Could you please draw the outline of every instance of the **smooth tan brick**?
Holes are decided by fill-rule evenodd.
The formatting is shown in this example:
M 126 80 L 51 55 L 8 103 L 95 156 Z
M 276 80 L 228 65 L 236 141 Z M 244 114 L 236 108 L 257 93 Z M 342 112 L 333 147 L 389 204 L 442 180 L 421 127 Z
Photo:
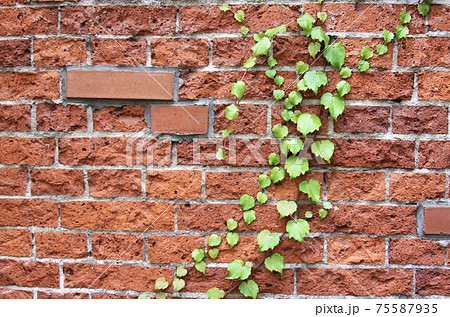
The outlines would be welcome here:
M 445 206 L 435 206 L 437 207 L 430 206 L 426 206 L 424 210 L 424 234 L 450 234 L 450 208 Z
M 151 106 L 151 128 L 152 132 L 163 133 L 194 134 L 206 134 L 208 131 L 208 107 L 204 106 Z

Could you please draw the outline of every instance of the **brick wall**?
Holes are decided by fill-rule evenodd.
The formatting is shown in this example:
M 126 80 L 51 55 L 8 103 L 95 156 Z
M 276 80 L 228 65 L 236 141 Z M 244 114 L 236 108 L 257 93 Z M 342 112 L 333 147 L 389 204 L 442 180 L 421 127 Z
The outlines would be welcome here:
M 237 21 L 218 10 L 219 1 L 122 1 L 0 0 L 0 298 L 135 298 L 142 291 L 153 291 L 154 280 L 162 275 L 171 282 L 176 265 L 192 266 L 190 252 L 195 248 L 205 248 L 208 231 L 226 235 L 225 219 L 241 216 L 237 200 L 244 193 L 255 195 L 260 190 L 255 178 L 268 167 L 261 160 L 278 147 L 271 137 L 271 126 L 281 121 L 282 105 L 270 102 L 273 86 L 259 68 L 244 75 L 248 88 L 232 138 L 225 144 L 237 151 L 224 162 L 215 159 L 216 147 L 222 143 L 220 131 L 228 126 L 222 111 L 231 101 L 230 83 L 243 77 L 242 63 L 250 56 L 251 38 L 241 38 Z M 371 60 L 372 70 L 349 78 L 352 88 L 344 115 L 335 123 L 322 112 L 322 121 L 328 121 L 318 138 L 332 138 L 337 147 L 331 165 L 315 163 L 310 176 L 321 182 L 324 196 L 336 206 L 325 220 L 311 220 L 312 236 L 302 244 L 283 238 L 280 248 L 288 265 L 282 277 L 259 268 L 254 276 L 264 297 L 354 296 L 450 296 L 450 271 L 448 265 L 449 201 L 450 136 L 449 131 L 450 84 L 450 6 L 436 0 L 427 19 L 419 17 L 411 1 L 378 1 L 374 4 L 326 1 L 323 8 L 328 14 L 326 29 L 347 47 L 349 65 L 356 66 L 360 47 L 378 42 L 382 29 L 392 29 L 398 24 L 398 14 L 405 9 L 412 13 L 411 35 L 400 43 L 392 43 L 388 54 Z M 295 77 L 295 61 L 308 59 L 304 36 L 299 35 L 295 20 L 303 11 L 318 12 L 315 1 L 251 1 L 245 6 L 247 26 L 254 32 L 289 22 L 288 33 L 275 39 L 273 54 L 278 60 L 278 69 L 289 84 Z M 236 258 L 258 262 L 263 259 L 254 244 L 257 230 L 284 231 L 272 200 L 268 205 L 256 207 L 257 219 L 250 227 L 240 224 L 241 242 L 231 251 L 223 242 L 218 260 L 209 260 L 206 277 L 190 268 L 185 291 L 170 296 L 200 297 L 209 287 L 233 288 L 236 284 L 226 279 L 226 263 Z M 298 180 L 267 189 L 272 199 L 299 199 L 300 215 L 311 207 L 297 189 Z M 318 112 L 318 101 L 309 96 L 301 108 Z M 327 69 L 332 82 L 339 78 L 331 69 Z M 164 73 L 165 79 L 152 80 Z

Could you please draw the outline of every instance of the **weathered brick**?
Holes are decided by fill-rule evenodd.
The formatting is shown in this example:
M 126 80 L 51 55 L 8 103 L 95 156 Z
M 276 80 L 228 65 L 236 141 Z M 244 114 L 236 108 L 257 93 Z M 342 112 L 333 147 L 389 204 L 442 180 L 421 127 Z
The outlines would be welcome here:
M 94 110 L 93 115 L 94 131 L 112 132 L 132 132 L 145 131 L 147 127 L 145 120 L 145 107 L 137 105 L 129 105 L 131 106 L 113 107 L 107 107 Z
M 87 116 L 85 107 L 76 105 L 66 105 L 68 106 L 53 104 L 41 104 L 37 106 L 36 118 L 37 122 L 37 129 L 41 131 L 60 132 L 83 131 L 87 131 Z
M 58 22 L 58 8 L 56 7 L 51 8 L 41 7 L 25 7 L 23 8 L 5 8 L 0 10 L 2 18 L 0 22 L 0 36 L 18 36 L 22 35 L 53 34 L 57 34 Z
M 446 107 L 432 106 L 414 107 L 416 106 L 393 106 L 392 131 L 395 133 L 405 133 L 409 134 L 416 133 L 416 134 L 423 133 L 443 133 L 447 134 L 448 130 L 448 110 Z
M 31 120 L 30 105 L 0 105 L 0 131 L 5 132 L 9 131 L 14 132 L 25 132 L 31 130 Z
M 344 113 L 340 116 L 339 116 L 337 121 L 334 121 L 334 131 L 340 133 L 380 133 L 388 131 L 389 119 L 389 108 L 385 107 L 371 106 L 346 106 Z
M 59 287 L 59 271 L 57 263 L 45 263 L 33 261 L 21 261 L 1 259 L 0 262 L 0 285 L 9 286 L 40 287 L 50 287 L 55 288 Z
M 88 170 L 89 192 L 90 196 L 95 197 L 114 197 L 131 196 L 136 197 L 142 195 L 141 182 L 141 171 L 137 170 L 119 169 L 101 169 L 97 170 Z
M 144 260 L 144 240 L 142 236 L 136 235 L 114 234 L 104 233 L 92 234 L 92 256 L 97 259 L 110 259 L 115 260 L 120 257 L 120 260 Z
M 236 199 L 246 193 L 254 197 L 261 189 L 258 182 L 258 175 L 261 173 L 255 172 L 206 172 L 206 178 L 205 182 L 206 186 L 206 195 L 208 198 L 223 199 Z
M 209 45 L 207 39 L 173 38 L 153 38 L 151 41 L 151 46 L 152 66 L 167 66 L 190 67 L 196 67 L 207 66 L 209 63 Z
M 31 64 L 31 48 L 29 40 L 0 40 L 0 67 L 28 66 Z
M 32 252 L 32 248 L 31 233 L 29 230 L 13 229 L 0 229 L 0 255 L 5 256 L 26 257 L 30 257 Z
M 55 292 L 46 292 L 41 291 L 37 292 L 37 298 L 40 299 L 86 299 L 90 298 L 88 293 L 83 293 L 75 292 L 77 293 L 71 292 L 59 292 L 61 293 Z
M 182 263 L 193 262 L 191 255 L 192 250 L 199 248 L 200 249 L 204 249 L 205 243 L 205 238 L 202 236 L 174 235 L 173 236 L 167 235 L 150 235 L 147 237 L 148 253 L 148 261 L 151 263 Z
M 35 199 L 0 199 L 0 226 L 22 226 L 57 227 L 58 209 L 56 201 Z
M 151 106 L 151 128 L 152 132 L 161 133 L 192 134 L 206 134 L 208 131 L 208 107 L 204 106 Z M 176 124 L 172 123 L 176 122 Z
M 429 30 L 432 31 L 450 31 L 450 20 L 449 16 L 450 10 L 450 6 L 446 5 L 440 5 L 434 4 L 430 6 L 430 11 L 428 19 Z
M 58 99 L 60 95 L 59 93 L 60 87 L 59 81 L 60 79 L 59 73 L 55 72 L 0 72 L 0 82 L 5 84 L 1 86 L 0 95 L 0 100 L 25 100 L 44 99 L 49 100 L 54 99 Z
M 84 180 L 83 171 L 79 170 L 61 169 L 33 169 L 31 172 L 31 178 L 32 182 L 31 189 L 32 195 L 63 195 L 78 196 L 84 194 Z
M 201 197 L 202 178 L 201 171 L 197 170 L 170 170 L 162 171 L 157 170 L 147 172 L 146 187 L 148 197 L 176 199 L 197 198 Z
M 450 296 L 450 270 L 446 269 L 418 269 L 416 276 L 416 293 L 423 296 L 436 295 Z
M 446 67 L 450 66 L 450 45 L 447 38 L 429 37 L 423 38 L 408 38 L 399 43 L 398 52 L 398 66 L 439 66 Z
M 92 299 L 137 299 L 138 296 L 128 295 L 124 295 L 105 293 L 92 293 L 91 296 Z
M 225 117 L 224 111 L 228 104 L 219 104 L 221 105 L 216 105 L 215 110 L 214 131 L 216 134 L 232 125 L 231 134 L 265 134 L 267 130 L 267 106 L 263 105 L 247 104 L 243 104 L 239 105 L 239 116 L 231 122 Z
M 0 168 L 0 195 L 17 195 L 24 196 L 27 190 L 28 174 L 26 168 Z
M 390 176 L 390 191 L 389 196 L 391 200 L 404 201 L 418 201 L 428 199 L 439 199 L 445 197 L 446 179 L 445 174 L 429 173 L 392 173 Z
M 49 165 L 53 164 L 54 160 L 55 140 L 47 138 L 14 138 L 2 137 L 0 140 L 0 164 L 41 165 Z
M 426 72 L 422 72 L 418 73 L 418 93 L 419 99 L 424 100 L 450 100 L 450 85 L 448 84 L 450 81 L 450 72 L 440 71 L 430 71 Z
M 86 64 L 87 58 L 87 51 L 86 53 L 87 45 L 85 39 L 63 38 L 55 37 L 57 38 L 52 38 L 34 39 L 34 63 L 36 67 L 56 67 L 70 65 L 77 65 Z
M 426 240 L 413 238 L 394 238 L 389 240 L 389 263 L 400 264 L 432 265 L 443 265 L 445 261 L 445 248 L 441 246 L 437 241 Z
M 286 199 L 291 200 L 308 200 L 307 195 L 299 191 L 299 184 L 303 181 L 313 179 L 317 180 L 323 189 L 324 180 L 323 173 L 314 171 L 298 177 L 292 180 L 287 175 L 286 179 L 281 182 L 276 184 L 272 184 L 266 189 L 269 199 L 275 199 L 282 200 Z M 323 196 L 323 190 L 321 190 L 321 199 Z
M 249 37 L 245 38 L 237 37 L 223 37 L 219 38 L 213 38 L 213 50 L 212 61 L 213 65 L 220 66 L 242 66 L 248 58 L 253 55 L 252 47 L 255 43 L 253 38 Z M 257 65 L 262 64 L 266 61 L 266 57 L 261 56 L 257 58 L 256 63 Z
M 29 291 L 16 290 L 3 288 L 0 291 L 0 299 L 32 299 L 33 297 L 33 292 Z
M 37 232 L 35 236 L 36 250 L 36 256 L 39 258 L 84 258 L 88 256 L 87 247 L 87 238 L 86 234 L 82 233 L 49 232 Z
M 138 66 L 140 65 L 145 66 L 147 61 L 147 40 L 140 38 L 132 38 L 128 39 L 92 39 L 92 63 L 95 65 L 101 64 L 102 65 L 127 66 Z
M 327 180 L 327 198 L 331 200 L 373 200 L 375 201 L 384 200 L 386 195 L 386 184 L 385 179 L 386 175 L 385 172 L 348 172 L 334 171 L 326 174 Z
M 327 263 L 331 265 L 354 264 L 384 264 L 385 260 L 385 237 L 331 237 L 327 239 Z
M 419 167 L 424 168 L 446 168 L 450 167 L 450 141 L 421 141 L 419 145 Z

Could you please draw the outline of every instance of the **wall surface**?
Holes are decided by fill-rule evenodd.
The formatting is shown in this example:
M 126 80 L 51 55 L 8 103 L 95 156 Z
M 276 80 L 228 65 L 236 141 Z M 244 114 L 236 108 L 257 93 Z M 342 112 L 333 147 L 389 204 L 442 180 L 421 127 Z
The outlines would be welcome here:
M 266 155 L 279 148 L 271 136 L 271 126 L 281 122 L 282 104 L 272 102 L 271 93 L 274 87 L 261 66 L 244 74 L 248 89 L 230 139 L 224 144 L 236 152 L 224 162 L 215 158 L 216 148 L 223 143 L 220 131 L 228 126 L 222 111 L 231 102 L 230 83 L 243 77 L 242 63 L 250 56 L 253 37 L 242 38 L 232 15 L 219 12 L 220 1 L 122 1 L 0 0 L 0 298 L 135 298 L 140 292 L 153 291 L 154 280 L 162 275 L 171 282 L 177 265 L 193 266 L 190 252 L 195 248 L 206 248 L 206 237 L 211 231 L 225 236 L 227 218 L 240 218 L 239 197 L 245 193 L 255 195 L 260 190 L 255 178 L 267 170 Z M 312 235 L 302 244 L 283 238 L 278 250 L 284 254 L 288 266 L 282 276 L 258 268 L 254 278 L 259 284 L 262 297 L 357 296 L 413 297 L 450 296 L 450 270 L 448 266 L 449 202 L 450 143 L 449 124 L 450 88 L 450 6 L 435 0 L 428 18 L 419 17 L 413 1 L 325 1 L 322 10 L 328 13 L 326 29 L 347 48 L 349 66 L 356 67 L 361 46 L 381 43 L 381 31 L 395 28 L 402 9 L 412 13 L 411 34 L 404 42 L 389 44 L 389 54 L 371 59 L 371 70 L 363 74 L 355 73 L 349 80 L 352 86 L 344 115 L 336 122 L 321 113 L 325 126 L 318 138 L 332 138 L 337 147 L 330 166 L 315 162 L 310 176 L 320 181 L 326 199 L 335 207 L 322 222 L 316 215 L 311 222 Z M 189 268 L 186 289 L 172 297 L 203 297 L 207 289 L 217 286 L 237 296 L 236 282 L 225 280 L 227 263 L 237 258 L 260 263 L 264 254 L 256 252 L 255 237 L 259 230 L 284 231 L 274 204 L 277 199 L 299 199 L 300 216 L 308 209 L 318 212 L 298 192 L 299 179 L 268 188 L 270 204 L 256 207 L 257 219 L 249 228 L 240 222 L 241 240 L 232 251 L 222 242 L 219 259 L 209 260 L 206 276 Z M 288 33 L 275 39 L 272 55 L 278 60 L 277 70 L 287 79 L 284 88 L 295 79 L 295 62 L 309 60 L 306 41 L 294 20 L 303 12 L 318 12 L 316 1 L 246 1 L 246 24 L 253 32 L 288 23 Z M 318 113 L 318 99 L 306 98 L 301 108 Z M 77 69 L 103 71 L 96 79 L 84 77 Z M 336 82 L 337 74 L 327 67 L 331 81 Z M 101 99 L 91 99 L 90 93 L 101 94 Z

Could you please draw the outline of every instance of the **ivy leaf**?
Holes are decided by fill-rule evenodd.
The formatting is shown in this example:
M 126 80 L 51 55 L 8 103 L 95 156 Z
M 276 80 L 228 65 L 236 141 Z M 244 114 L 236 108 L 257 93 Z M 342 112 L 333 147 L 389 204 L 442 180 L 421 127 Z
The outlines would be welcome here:
M 320 129 L 320 128 L 322 124 L 320 118 L 316 115 L 312 115 L 308 113 L 303 113 L 305 114 L 300 115 L 298 119 L 297 126 L 297 130 L 303 134 L 305 136 L 308 134 Z
M 285 33 L 287 29 L 286 30 L 286 25 L 281 25 L 281 26 L 269 29 L 265 32 L 265 35 L 270 38 L 278 34 L 279 33 Z
M 281 114 L 281 117 L 285 120 L 283 121 L 289 122 L 294 114 L 294 112 L 290 110 L 286 109 L 284 109 Z M 290 104 L 293 108 L 293 105 L 289 103 L 289 106 Z M 275 165 L 277 165 L 276 163 Z
M 237 21 L 241 23 L 243 23 L 245 19 L 245 15 L 244 11 L 240 10 L 238 10 L 235 14 L 234 16 Z
M 304 216 L 306 219 L 310 219 L 313 218 L 313 215 L 311 211 L 306 211 Z
M 342 43 L 336 43 L 334 44 L 329 46 L 325 49 L 324 54 L 323 54 L 326 60 L 334 67 L 339 70 L 341 69 L 345 61 L 346 53 L 345 48 Z
M 215 248 L 208 250 L 209 257 L 210 256 L 212 259 L 216 259 L 217 258 L 219 254 L 219 250 L 216 248 Z
M 226 221 L 226 224 L 228 231 L 232 231 L 236 229 L 238 226 L 238 222 L 235 220 L 231 218 Z
M 280 215 L 280 219 L 281 218 L 293 215 L 297 210 L 297 205 L 295 201 L 292 201 L 282 200 L 278 202 L 277 203 L 277 209 Z
M 314 179 L 311 179 L 307 181 L 302 181 L 299 185 L 299 190 L 304 193 L 308 195 L 308 198 L 312 200 L 316 205 L 319 204 L 320 196 L 320 189 L 321 191 L 320 185 L 318 181 Z
M 276 76 L 274 79 L 275 84 L 279 87 L 281 87 L 283 84 L 285 80 L 284 77 L 280 76 Z M 283 98 L 284 96 L 284 91 L 283 93 Z M 281 99 L 276 99 L 278 100 L 282 99 L 280 98 Z
M 219 148 L 216 154 L 216 159 L 219 160 L 224 160 L 226 158 L 226 154 L 222 148 Z
M 336 86 L 336 88 L 340 97 L 343 97 L 350 92 L 351 88 L 350 84 L 347 82 L 343 80 L 344 81 L 340 81 Z
M 257 199 L 258 203 L 263 204 L 265 204 L 267 202 L 268 198 L 267 194 L 263 193 L 264 192 L 259 192 L 257 195 Z
M 348 67 L 343 67 L 340 72 L 340 76 L 341 78 L 346 79 L 350 77 L 351 77 L 352 73 L 350 68 Z
M 178 292 L 185 287 L 186 284 L 184 280 L 183 279 L 179 279 L 177 278 L 173 280 L 173 286 L 174 292 Z
M 297 86 L 297 90 L 300 91 L 307 91 L 308 89 L 308 88 L 305 84 L 304 79 L 302 79 L 298 81 Z
M 306 220 L 302 219 L 297 219 L 299 220 L 289 220 L 286 226 L 286 230 L 288 233 L 288 237 L 296 240 L 300 242 L 303 242 L 310 229 L 309 224 Z
M 330 39 L 328 35 L 326 35 L 322 28 L 323 27 L 318 26 L 316 27 L 314 27 L 311 32 L 311 37 L 313 40 L 317 40 L 320 42 L 324 42 L 326 47 L 329 43 Z
M 270 56 L 267 61 L 269 68 L 271 69 L 277 65 L 277 61 L 274 57 Z
M 139 299 L 151 299 L 150 294 L 146 293 L 143 293 L 139 295 L 138 298 Z
M 327 163 L 330 163 L 330 160 L 333 155 L 334 151 L 334 145 L 331 141 L 327 140 L 322 140 L 324 141 L 317 141 L 312 144 L 311 149 L 312 153 L 319 157 L 323 158 Z
M 268 230 L 263 230 L 258 234 L 257 239 L 257 240 L 259 247 L 258 251 L 262 252 L 267 251 L 270 249 L 272 250 L 278 245 L 280 241 L 280 237 L 276 234 L 272 233 Z
M 395 34 L 398 40 L 400 40 L 404 38 L 409 34 L 409 30 L 408 27 L 400 25 L 396 27 Z
M 226 237 L 227 242 L 231 248 L 238 244 L 239 240 L 239 236 L 238 234 L 233 232 L 229 232 Z
M 224 3 L 220 6 L 220 10 L 224 12 L 230 11 L 231 10 L 229 5 L 228 3 Z
M 204 274 L 206 273 L 206 263 L 203 261 L 197 263 L 196 262 L 194 266 L 196 270 Z
M 282 153 L 286 156 L 288 156 L 289 152 L 290 152 L 295 155 L 296 155 L 304 148 L 304 144 L 302 140 L 300 139 L 291 139 L 289 140 L 284 140 L 280 145 L 280 149 Z
M 267 55 L 269 50 L 271 46 L 271 42 L 269 38 L 265 37 L 264 37 L 256 43 L 252 48 L 253 52 L 254 52 L 254 56 Z
M 391 32 L 387 30 L 384 30 L 383 33 L 383 38 L 385 42 L 385 44 L 386 44 L 390 43 L 393 39 L 394 38 L 394 34 Z
M 276 124 L 272 129 L 273 134 L 277 139 L 281 139 L 286 137 L 288 134 L 288 128 L 285 126 L 280 124 Z
M 302 28 L 308 38 L 311 32 L 312 26 L 315 22 L 315 19 L 308 13 L 306 13 L 302 15 L 297 19 L 297 22 L 301 28 Z
M 240 30 L 241 34 L 245 35 L 244 36 L 248 35 L 249 31 L 249 29 L 247 27 L 243 26 L 242 26 Z
M 428 3 L 424 2 L 418 4 L 418 12 L 424 17 L 426 17 L 428 15 L 429 11 L 430 8 Z
M 268 70 L 267 69 L 266 73 L 265 73 L 268 78 L 273 79 L 274 79 L 276 74 L 276 70 L 272 69 Z
M 303 79 L 304 81 L 305 86 L 312 90 L 313 91 L 315 95 L 317 95 L 318 89 L 318 88 L 327 84 L 328 83 L 327 76 L 321 71 L 309 71 L 307 72 L 306 72 Z
M 279 101 L 280 100 L 284 98 L 285 94 L 285 92 L 283 90 L 277 89 L 273 91 L 273 95 L 275 99 Z
M 328 215 L 328 214 L 327 210 L 326 210 L 322 208 L 323 209 L 320 209 L 318 213 L 320 218 L 323 219 Z
M 155 299 L 166 299 L 166 294 L 163 292 L 158 292 L 156 295 Z
M 372 49 L 368 46 L 364 46 L 361 50 L 361 57 L 362 59 L 367 60 L 373 57 L 373 53 Z
M 296 110 L 295 109 L 293 117 L 291 119 L 292 122 L 296 124 L 298 123 L 298 119 L 302 113 L 300 112 L 302 111 Z
M 290 177 L 290 179 L 294 179 L 301 175 L 304 175 L 309 169 L 309 163 L 307 159 L 305 158 L 300 158 L 295 155 L 291 155 L 287 160 L 285 166 L 285 168 Z
M 216 287 L 209 289 L 207 292 L 208 299 L 221 299 L 225 296 L 225 292 L 222 290 Z
M 222 240 L 221 237 L 215 234 L 213 234 L 209 236 L 207 242 L 209 247 L 215 247 L 220 245 Z
M 330 209 L 332 208 L 332 204 L 330 202 L 326 201 L 327 202 L 323 202 L 323 208 L 326 209 Z
M 306 72 L 309 68 L 309 65 L 305 63 L 302 61 L 298 61 L 296 64 L 296 70 L 298 74 L 302 74 Z
M 411 15 L 405 11 L 403 11 L 401 12 L 399 17 L 402 24 L 406 24 L 410 22 L 411 20 Z
M 248 69 L 254 67 L 256 62 L 256 58 L 255 56 L 251 56 L 244 64 L 243 67 Z
M 254 34 L 254 38 L 253 36 L 255 42 L 257 42 L 264 38 L 265 36 L 264 32 L 258 32 Z
M 299 93 L 295 91 L 291 91 L 288 97 L 289 101 L 289 103 L 295 106 L 299 105 L 303 100 L 303 96 Z
M 358 70 L 359 72 L 363 72 L 367 71 L 370 67 L 370 66 L 369 62 L 368 62 L 364 60 L 360 60 L 358 63 Z
M 273 166 L 275 166 L 279 164 L 280 162 L 280 157 L 279 155 L 275 153 L 271 153 L 268 157 L 268 163 Z
M 258 176 L 258 181 L 261 187 L 262 188 L 266 188 L 270 186 L 271 182 L 271 178 L 269 176 L 265 174 L 262 174 Z
M 273 271 L 277 272 L 281 274 L 283 273 L 284 265 L 284 259 L 279 253 L 275 253 L 271 256 L 266 258 L 264 262 L 265 266 L 269 271 L 273 272 Z
M 321 47 L 320 43 L 316 42 L 313 42 L 308 45 L 308 51 L 312 58 L 315 58 L 318 52 L 320 51 Z
M 279 182 L 283 180 L 285 177 L 285 172 L 284 170 L 279 168 L 280 167 L 274 167 L 271 171 L 270 176 L 271 180 L 274 184 Z
M 236 97 L 239 100 L 241 100 L 246 90 L 246 86 L 244 82 L 242 81 L 238 81 L 232 84 L 232 86 L 231 91 L 232 95 Z
M 327 18 L 327 13 L 325 12 L 319 12 L 317 13 L 317 17 L 323 24 L 326 20 Z
M 164 277 L 159 277 L 155 282 L 155 290 L 165 290 L 169 285 L 169 284 Z
M 382 44 L 377 44 L 376 47 L 377 54 L 380 56 L 386 54 L 388 51 L 388 47 L 386 45 Z
M 232 105 L 227 106 L 224 111 L 225 115 L 225 117 L 229 120 L 233 120 L 237 118 L 239 114 L 239 108 L 234 104 L 230 104 Z
M 256 214 L 254 210 L 248 210 L 243 213 L 243 217 L 244 221 L 247 225 L 250 225 L 255 219 L 256 221 Z
M 201 262 L 204 258 L 205 254 L 203 249 L 194 249 L 192 252 L 192 257 L 196 263 Z
M 248 278 L 250 276 L 252 264 L 249 262 L 244 263 L 242 260 L 233 260 L 228 266 L 227 270 L 229 271 L 229 275 L 226 279 L 237 279 L 244 280 Z
M 222 136 L 224 137 L 228 137 L 230 135 L 231 131 L 231 126 L 229 127 L 228 128 L 221 131 Z
M 248 280 L 247 282 L 241 282 L 239 286 L 239 289 L 242 295 L 243 295 L 246 297 L 251 297 L 254 299 L 256 299 L 259 292 L 259 288 L 256 282 L 252 280 Z
M 239 203 L 241 207 L 244 211 L 252 209 L 255 205 L 255 201 L 253 197 L 252 197 L 247 194 L 245 194 L 240 197 Z M 235 229 L 230 230 L 231 231 Z
M 187 271 L 183 266 L 179 266 L 178 268 L 177 266 L 176 272 L 176 276 L 179 278 L 183 277 L 187 275 Z

